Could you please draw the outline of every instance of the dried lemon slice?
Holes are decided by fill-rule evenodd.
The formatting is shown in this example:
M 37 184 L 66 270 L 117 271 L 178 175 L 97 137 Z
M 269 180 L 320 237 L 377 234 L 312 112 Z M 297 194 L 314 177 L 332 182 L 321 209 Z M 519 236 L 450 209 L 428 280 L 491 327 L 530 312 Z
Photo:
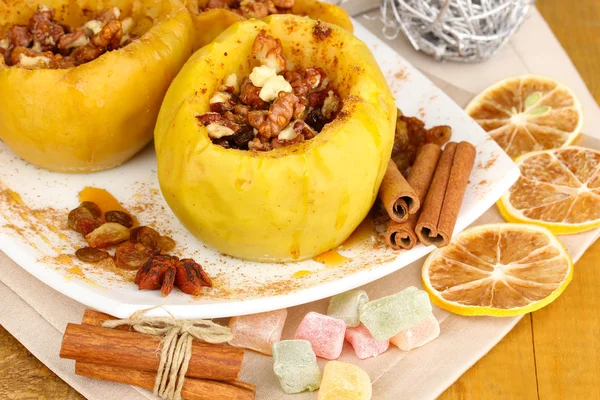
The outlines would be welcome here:
M 532 151 L 551 149 L 569 145 L 574 142 L 581 130 L 583 118 L 580 102 L 569 87 L 547 77 L 532 75 L 526 75 L 503 80 L 486 89 L 467 106 L 466 112 L 481 125 L 496 142 L 513 158 Z
M 448 246 L 434 251 L 427 259 L 422 270 L 423 283 L 434 304 L 453 313 L 464 315 L 510 316 L 519 315 L 539 309 L 547 305 L 559 296 L 571 280 L 573 272 L 573 263 L 563 247 L 551 232 L 541 227 L 521 224 L 492 224 L 480 226 L 464 231 L 455 237 Z
M 521 176 L 512 188 L 504 194 L 498 203 L 500 213 L 508 222 L 521 222 L 538 224 L 547 228 L 556 234 L 571 234 L 586 231 L 600 226 L 600 152 L 580 147 L 573 146 L 557 149 L 530 153 L 515 160 L 521 171 Z

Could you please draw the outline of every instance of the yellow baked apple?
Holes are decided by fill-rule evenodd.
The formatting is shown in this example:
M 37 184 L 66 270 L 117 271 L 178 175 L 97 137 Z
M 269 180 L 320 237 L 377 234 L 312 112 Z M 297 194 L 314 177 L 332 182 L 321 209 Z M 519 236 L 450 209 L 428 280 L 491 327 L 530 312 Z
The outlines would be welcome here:
M 237 23 L 191 57 L 170 86 L 161 108 L 155 132 L 159 184 L 166 201 L 183 224 L 197 237 L 222 252 L 243 259 L 273 262 L 286 262 L 310 258 L 337 246 L 351 234 L 367 214 L 375 200 L 392 150 L 397 109 L 389 88 L 372 54 L 364 43 L 339 26 L 292 15 L 274 15 L 262 20 L 248 20 Z M 209 113 L 213 97 L 233 74 L 244 78 L 257 69 L 253 51 L 253 42 L 262 31 L 280 40 L 289 71 L 320 67 L 326 72 L 329 85 L 337 90 L 342 101 L 338 115 L 310 140 L 267 151 L 257 151 L 225 148 L 213 142 L 214 132 L 210 133 L 197 117 Z
M 73 27 L 81 27 L 93 14 L 116 6 L 123 17 L 131 17 L 133 23 L 132 34 L 140 37 L 124 47 L 104 53 L 94 60 L 69 68 L 58 69 L 44 68 L 24 68 L 18 65 L 9 66 L 0 55 L 0 138 L 18 155 L 33 164 L 52 171 L 71 172 L 86 172 L 108 169 L 124 163 L 152 140 L 155 123 L 162 100 L 171 81 L 192 53 L 195 37 L 191 16 L 183 4 L 177 0 L 45 0 L 41 3 L 33 0 L 7 0 L 0 3 L 0 39 L 4 38 L 9 28 L 16 24 L 26 25 L 39 4 L 56 12 L 55 20 Z
M 186 4 L 194 16 L 194 23 L 196 30 L 196 49 L 200 48 L 206 45 L 216 38 L 218 35 L 231 25 L 235 23 L 246 19 L 241 13 L 237 13 L 228 8 L 206 8 L 210 0 L 190 0 Z M 293 6 L 289 11 L 292 15 L 307 16 L 316 20 L 320 20 L 338 25 L 352 32 L 353 28 L 350 18 L 343 8 L 335 5 L 322 2 L 318 0 L 295 0 Z

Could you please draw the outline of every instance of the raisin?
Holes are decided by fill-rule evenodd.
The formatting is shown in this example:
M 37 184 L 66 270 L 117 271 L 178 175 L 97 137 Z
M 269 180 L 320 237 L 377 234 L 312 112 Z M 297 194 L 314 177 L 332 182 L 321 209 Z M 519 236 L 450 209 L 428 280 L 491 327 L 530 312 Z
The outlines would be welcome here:
M 126 269 L 136 270 L 143 266 L 154 254 L 154 250 L 140 243 L 134 243 L 130 241 L 126 241 L 118 246 L 115 252 L 115 260 L 116 264 L 119 268 Z
M 106 258 L 110 255 L 105 251 L 89 247 L 85 247 L 77 250 L 75 254 L 78 259 L 82 261 L 87 262 L 94 263 Z
M 84 219 L 94 219 L 93 214 L 86 208 L 82 207 L 78 207 L 78 208 L 71 210 L 68 215 L 68 227 L 78 232 L 79 232 L 78 226 L 77 224 L 79 220 Z
M 307 119 L 306 117 L 305 123 L 317 132 L 320 132 L 323 128 L 326 123 L 325 117 L 322 114 L 318 109 L 312 109 L 308 114 Z
M 166 253 L 172 250 L 176 247 L 176 242 L 171 238 L 167 236 L 161 236 L 159 239 L 158 244 L 159 250 L 160 248 L 161 253 Z
M 102 248 L 111 246 L 120 243 L 129 239 L 130 235 L 129 229 L 118 223 L 109 222 L 102 225 L 84 237 L 91 247 L 96 248 Z
M 133 225 L 133 219 L 128 213 L 121 211 L 109 211 L 105 213 L 105 221 L 110 222 L 118 223 L 130 229 Z
M 134 242 L 141 243 L 148 247 L 152 249 L 157 253 L 161 251 L 158 244 L 161 236 L 157 231 L 149 227 L 145 226 L 141 226 L 132 230 L 132 234 L 130 239 Z
M 102 214 L 102 212 L 100 208 L 96 203 L 89 201 L 85 201 L 81 203 L 79 207 L 82 207 L 88 209 L 93 216 L 95 218 L 99 218 Z
M 96 218 L 82 218 L 77 221 L 77 231 L 84 235 L 84 236 L 90 233 L 102 225 L 103 223 L 102 221 Z
M 248 144 L 254 137 L 253 129 L 249 126 L 244 126 L 231 138 L 238 148 L 243 149 L 248 149 Z

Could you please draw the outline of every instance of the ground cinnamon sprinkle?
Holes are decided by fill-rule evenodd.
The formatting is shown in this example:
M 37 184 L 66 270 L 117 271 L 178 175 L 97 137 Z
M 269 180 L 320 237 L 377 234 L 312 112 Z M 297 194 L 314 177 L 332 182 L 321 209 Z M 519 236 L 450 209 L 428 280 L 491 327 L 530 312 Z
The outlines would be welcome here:
M 314 26 L 313 31 L 313 35 L 316 39 L 320 40 L 324 40 L 325 39 L 331 35 L 331 28 L 325 25 L 320 21 L 318 21 L 318 23 Z
M 398 73 L 394 74 L 394 78 L 395 78 L 399 81 L 403 81 L 407 79 L 408 78 L 408 74 L 406 70 L 401 70 L 403 71 L 397 72 Z
M 352 250 L 354 254 L 351 260 L 343 265 L 331 268 L 295 263 L 289 266 L 289 277 L 266 278 L 247 273 L 247 268 L 241 267 L 239 260 L 224 255 L 213 259 L 213 251 L 205 246 L 193 251 L 185 244 L 185 240 L 179 240 L 173 254 L 180 256 L 190 256 L 198 261 L 213 279 L 214 287 L 203 291 L 199 296 L 188 296 L 191 302 L 195 299 L 208 300 L 227 300 L 276 295 L 282 295 L 346 277 L 351 274 L 370 269 L 393 261 L 399 256 L 386 247 L 384 240 L 386 223 L 375 223 L 375 233 L 363 242 L 353 245 Z M 0 214 L 11 223 L 0 226 L 0 230 L 13 237 L 20 237 L 33 247 L 40 256 L 39 261 L 63 274 L 65 279 L 78 278 L 91 285 L 108 289 L 131 287 L 136 272 L 117 268 L 111 257 L 94 264 L 87 264 L 69 256 L 75 253 L 76 249 L 83 246 L 85 242 L 80 235 L 72 231 L 66 225 L 65 216 L 69 209 L 47 208 L 37 209 L 23 202 L 18 204 L 12 201 L 14 195 L 9 195 L 7 189 L 0 184 Z M 182 234 L 178 231 L 172 233 L 173 217 L 166 208 L 160 194 L 153 183 L 145 182 L 135 182 L 131 184 L 133 194 L 129 200 L 122 203 L 125 209 L 134 213 L 142 223 L 153 227 L 165 235 Z M 294 271 L 309 268 L 318 272 L 299 279 L 292 277 Z M 39 216 L 24 225 L 21 214 Z M 45 235 L 56 250 L 40 239 L 39 233 Z M 58 234 L 40 221 L 45 221 L 57 228 Z M 5 207 L 10 197 L 12 203 L 9 207 Z M 37 224 L 36 230 L 29 229 Z M 375 218 L 371 213 L 367 218 Z
M 484 163 L 481 162 L 483 161 L 479 161 L 477 164 L 477 168 L 480 169 L 486 170 L 492 167 L 495 163 L 497 161 L 498 155 L 494 155 Z

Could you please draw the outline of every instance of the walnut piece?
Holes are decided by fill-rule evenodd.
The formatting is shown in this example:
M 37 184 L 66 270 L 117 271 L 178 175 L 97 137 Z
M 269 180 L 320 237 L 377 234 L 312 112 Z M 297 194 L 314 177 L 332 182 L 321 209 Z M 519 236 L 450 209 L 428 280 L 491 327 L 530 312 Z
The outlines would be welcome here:
M 253 55 L 261 65 L 254 67 L 248 77 L 242 80 L 239 96 L 236 96 L 237 74 L 228 75 L 209 101 L 211 112 L 198 116 L 199 122 L 206 127 L 213 144 L 229 149 L 239 149 L 255 151 L 266 151 L 295 144 L 313 138 L 330 122 L 336 117 L 342 105 L 339 93 L 329 82 L 325 71 L 319 67 L 290 71 L 285 70 L 286 62 L 280 40 L 268 35 L 262 30 L 257 36 L 253 44 Z M 227 7 L 235 6 L 235 3 L 228 3 Z
M 206 128 L 208 132 L 209 137 L 213 139 L 217 139 L 235 134 L 240 128 L 238 124 L 226 118 L 222 114 L 215 112 L 210 113 L 206 113 L 198 116 L 197 118 Z
M 211 111 L 219 113 L 226 111 L 232 111 L 236 104 L 236 101 L 231 93 L 222 91 L 216 93 L 209 100 Z
M 91 44 L 98 48 L 105 50 L 113 50 L 118 48 L 123 35 L 121 23 L 120 21 L 113 21 L 108 22 L 102 29 L 102 30 L 91 39 Z
M 99 13 L 96 19 L 89 20 L 80 29 L 74 29 L 53 19 L 55 15 L 54 9 L 40 5 L 37 11 L 31 17 L 27 25 L 14 25 L 7 28 L 5 37 L 0 39 L 0 55 L 4 56 L 5 63 L 10 66 L 17 66 L 30 69 L 51 69 L 70 68 L 94 60 L 105 52 L 114 50 L 124 46 L 138 37 L 133 34 L 128 34 L 135 24 L 131 17 L 125 18 L 122 22 L 118 20 L 121 13 L 117 7 L 107 9 Z
M 19 25 L 15 25 L 9 28 L 7 32 L 8 48 L 23 47 L 28 47 L 32 43 L 33 39 L 33 35 L 29 31 L 28 26 Z
M 63 27 L 51 21 L 45 20 L 39 20 L 35 25 L 32 31 L 34 40 L 33 49 L 42 52 L 54 50 L 59 40 L 65 33 Z
M 259 1 L 245 0 L 247 1 L 242 1 L 240 9 L 241 12 L 244 17 L 249 18 L 262 19 L 272 14 L 277 14 L 277 9 L 272 1 Z
M 262 64 L 274 69 L 278 73 L 286 69 L 286 60 L 283 54 L 283 48 L 280 39 L 278 39 L 266 34 L 266 31 L 261 30 L 255 40 L 252 49 L 255 58 Z
M 294 6 L 295 2 L 295 0 L 273 0 L 274 5 L 278 8 L 289 9 L 290 9 Z
M 255 109 L 262 109 L 266 107 L 267 103 L 260 98 L 260 94 L 261 88 L 255 86 L 248 78 L 243 81 L 241 88 L 240 100 L 245 104 Z
M 83 29 L 79 29 L 71 33 L 63 35 L 60 39 L 57 46 L 61 53 L 65 55 L 68 54 L 71 49 L 87 45 L 89 43 L 89 39 Z
M 253 111 L 248 114 L 248 118 L 250 125 L 256 129 L 260 135 L 266 138 L 271 138 L 277 136 L 290 122 L 292 118 L 299 118 L 304 111 L 305 107 L 294 94 L 290 93 L 280 92 L 278 98 L 271 106 L 268 111 Z

